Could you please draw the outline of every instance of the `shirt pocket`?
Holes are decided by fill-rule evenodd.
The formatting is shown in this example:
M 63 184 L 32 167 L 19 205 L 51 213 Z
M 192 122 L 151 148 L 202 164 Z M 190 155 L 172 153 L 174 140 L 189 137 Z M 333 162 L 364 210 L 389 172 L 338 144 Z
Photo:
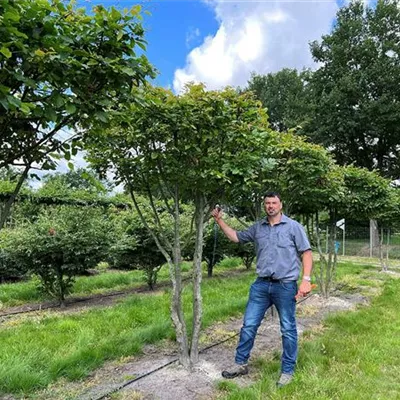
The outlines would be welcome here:
M 278 239 L 277 243 L 278 247 L 285 248 L 291 247 L 293 246 L 293 242 L 289 233 L 287 232 L 280 232 L 278 235 Z
M 269 237 L 268 233 L 257 233 L 255 236 L 255 242 L 258 248 L 262 249 L 266 247 L 268 243 L 269 239 Z

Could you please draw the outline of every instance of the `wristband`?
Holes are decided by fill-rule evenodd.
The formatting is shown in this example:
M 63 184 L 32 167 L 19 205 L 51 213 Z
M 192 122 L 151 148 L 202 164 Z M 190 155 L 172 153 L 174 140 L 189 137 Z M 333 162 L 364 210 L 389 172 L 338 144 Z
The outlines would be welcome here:
M 304 275 L 302 279 L 309 282 L 311 281 L 311 277 L 310 276 L 306 276 L 305 274 L 305 277 Z

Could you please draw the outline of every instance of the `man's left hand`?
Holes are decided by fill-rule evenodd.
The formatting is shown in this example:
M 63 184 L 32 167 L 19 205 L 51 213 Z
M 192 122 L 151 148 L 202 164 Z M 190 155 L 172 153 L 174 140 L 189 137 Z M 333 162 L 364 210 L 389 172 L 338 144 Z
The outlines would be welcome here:
M 298 292 L 295 297 L 296 301 L 300 298 L 307 296 L 311 291 L 312 287 L 310 282 L 306 280 L 302 280 Z

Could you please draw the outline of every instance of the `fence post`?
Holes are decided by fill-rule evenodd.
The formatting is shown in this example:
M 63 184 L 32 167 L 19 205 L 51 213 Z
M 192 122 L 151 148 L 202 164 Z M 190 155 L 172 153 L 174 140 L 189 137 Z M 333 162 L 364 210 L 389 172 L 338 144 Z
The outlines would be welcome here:
M 370 228 L 369 233 L 370 243 L 369 247 L 370 253 L 370 258 L 372 258 L 372 253 L 373 243 L 373 239 L 372 228 L 373 230 L 372 226 L 371 221 L 370 219 Z

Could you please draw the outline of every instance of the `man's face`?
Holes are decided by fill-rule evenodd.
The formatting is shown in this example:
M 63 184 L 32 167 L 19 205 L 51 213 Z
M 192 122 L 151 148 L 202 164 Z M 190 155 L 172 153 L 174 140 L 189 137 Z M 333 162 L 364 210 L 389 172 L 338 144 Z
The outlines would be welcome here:
M 268 216 L 274 216 L 279 215 L 282 209 L 282 203 L 278 197 L 266 197 L 264 200 L 264 204 L 265 210 Z

